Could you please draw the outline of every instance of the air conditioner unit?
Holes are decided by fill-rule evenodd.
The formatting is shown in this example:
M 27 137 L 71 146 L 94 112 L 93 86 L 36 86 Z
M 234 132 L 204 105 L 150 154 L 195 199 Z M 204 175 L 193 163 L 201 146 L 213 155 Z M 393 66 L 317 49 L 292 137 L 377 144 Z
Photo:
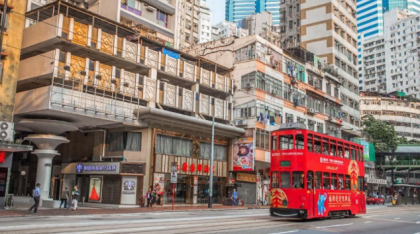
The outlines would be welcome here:
M 149 5 L 147 7 L 146 5 L 146 10 L 150 12 L 155 12 L 156 10 L 157 9 Z
M 14 142 L 14 123 L 8 122 L 0 122 L 0 141 Z

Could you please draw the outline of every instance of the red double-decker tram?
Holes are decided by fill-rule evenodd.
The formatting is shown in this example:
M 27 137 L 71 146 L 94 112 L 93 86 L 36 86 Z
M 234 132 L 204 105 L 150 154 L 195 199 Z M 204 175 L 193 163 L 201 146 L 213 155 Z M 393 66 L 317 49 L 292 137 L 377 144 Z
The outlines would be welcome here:
M 279 217 L 305 219 L 352 216 L 366 213 L 364 185 L 364 176 L 363 147 L 355 143 L 301 128 L 295 124 L 287 124 L 278 130 L 271 133 L 271 200 L 270 215 Z

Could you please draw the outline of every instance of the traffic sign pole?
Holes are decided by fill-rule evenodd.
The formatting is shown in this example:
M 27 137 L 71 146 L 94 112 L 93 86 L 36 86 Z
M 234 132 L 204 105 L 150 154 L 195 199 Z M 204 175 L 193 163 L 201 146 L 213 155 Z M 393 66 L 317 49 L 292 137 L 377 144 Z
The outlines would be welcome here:
M 172 198 L 172 210 L 174 210 L 174 199 L 175 187 L 175 183 L 173 183 Z
M 171 183 L 173 184 L 172 197 L 172 210 L 174 210 L 174 199 L 175 189 L 175 185 L 177 182 L 177 164 L 176 162 L 172 162 L 171 171 Z

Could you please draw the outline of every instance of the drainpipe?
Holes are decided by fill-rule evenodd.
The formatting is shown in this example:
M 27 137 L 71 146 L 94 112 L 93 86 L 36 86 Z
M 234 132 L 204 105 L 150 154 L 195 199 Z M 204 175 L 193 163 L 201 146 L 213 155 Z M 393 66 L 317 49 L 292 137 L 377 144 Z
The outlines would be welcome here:
M 100 161 L 102 161 L 102 160 L 105 155 L 106 139 L 106 130 L 102 129 L 88 130 L 79 130 L 81 129 L 77 130 L 83 133 L 96 132 L 103 132 L 103 137 L 102 148 L 102 152 L 100 156 Z

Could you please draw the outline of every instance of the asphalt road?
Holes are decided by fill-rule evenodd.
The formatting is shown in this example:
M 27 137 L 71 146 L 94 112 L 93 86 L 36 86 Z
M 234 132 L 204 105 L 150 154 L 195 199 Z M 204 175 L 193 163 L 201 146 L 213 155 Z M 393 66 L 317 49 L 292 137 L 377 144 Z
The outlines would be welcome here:
M 393 233 L 404 234 L 420 234 L 420 206 L 392 207 L 372 205 L 368 207 L 367 215 L 362 215 L 355 218 L 333 219 L 306 221 L 290 221 L 269 217 L 267 209 L 246 210 L 209 211 L 175 212 L 162 212 L 127 214 L 99 215 L 59 216 L 40 216 L 30 215 L 23 217 L 14 217 L 0 218 L 0 233 L 67 233 L 88 234 L 111 233 L 157 233 L 161 234 L 172 233 L 224 233 L 251 234 L 255 233 L 262 234 L 285 234 L 289 233 L 304 234 L 337 233 L 348 233 L 389 234 Z

